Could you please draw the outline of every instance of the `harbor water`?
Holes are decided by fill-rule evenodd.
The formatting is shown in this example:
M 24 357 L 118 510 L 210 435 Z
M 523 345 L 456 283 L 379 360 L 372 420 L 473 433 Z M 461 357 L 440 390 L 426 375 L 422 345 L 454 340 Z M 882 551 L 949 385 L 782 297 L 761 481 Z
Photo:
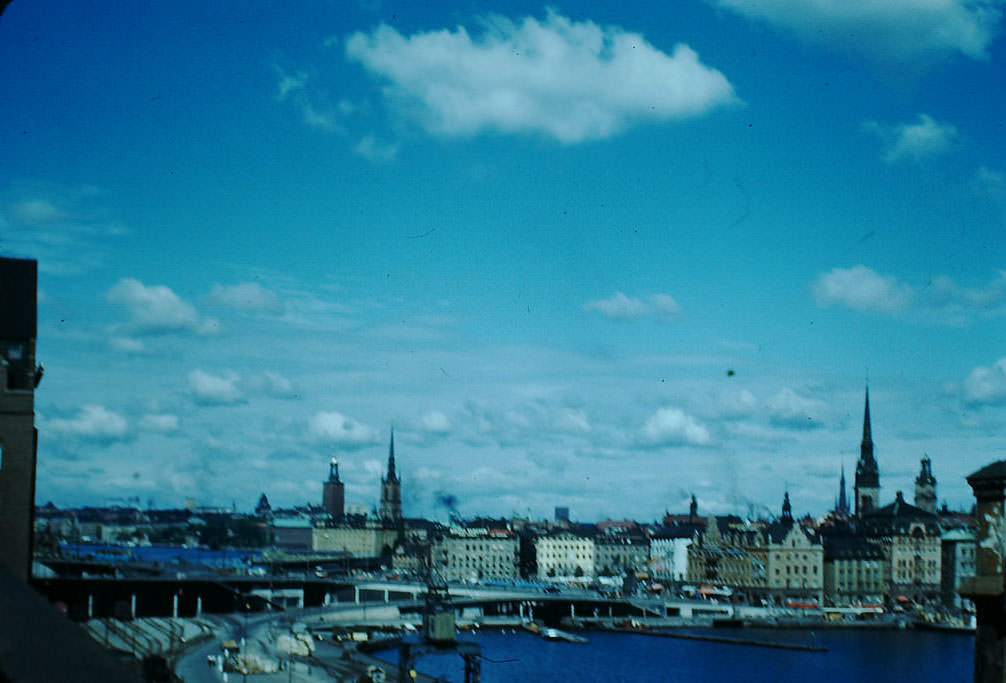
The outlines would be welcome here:
M 752 683 L 819 681 L 882 681 L 886 683 L 966 683 L 972 679 L 973 636 L 906 630 L 857 629 L 808 631 L 746 628 L 693 632 L 752 640 L 793 643 L 826 647 L 824 652 L 790 650 L 595 631 L 578 632 L 590 639 L 588 645 L 547 641 L 530 633 L 487 631 L 462 637 L 481 643 L 483 656 L 483 681 L 490 683 L 548 681 L 593 681 L 620 682 L 655 681 L 699 683 L 730 681 Z M 449 681 L 463 681 L 463 663 L 455 654 L 422 657 L 417 664 L 420 672 Z M 397 652 L 387 651 L 377 655 L 390 661 L 397 661 Z

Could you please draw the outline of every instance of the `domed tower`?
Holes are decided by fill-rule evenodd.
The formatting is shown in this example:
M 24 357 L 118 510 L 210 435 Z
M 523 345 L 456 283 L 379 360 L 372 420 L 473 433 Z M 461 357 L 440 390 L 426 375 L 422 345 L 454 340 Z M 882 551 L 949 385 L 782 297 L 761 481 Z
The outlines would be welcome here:
M 392 428 L 390 440 L 388 464 L 386 477 L 382 478 L 381 495 L 379 514 L 382 519 L 397 522 L 402 520 L 401 483 L 396 473 L 394 445 L 394 434 Z
M 920 472 L 915 481 L 915 495 L 914 500 L 915 506 L 934 514 L 936 513 L 937 502 L 936 487 L 936 480 L 931 471 L 931 460 L 926 453 L 921 461 L 921 467 Z
M 340 520 L 344 517 L 345 511 L 345 502 L 344 485 L 339 476 L 338 463 L 337 458 L 333 455 L 330 461 L 330 471 L 328 480 L 323 483 L 323 507 L 332 519 L 336 520 Z
M 878 464 L 874 456 L 874 444 L 872 440 L 872 435 L 868 385 L 866 391 L 863 431 L 863 436 L 861 444 L 861 454 L 856 468 L 854 488 L 855 496 L 855 513 L 858 517 L 878 507 L 880 489 Z

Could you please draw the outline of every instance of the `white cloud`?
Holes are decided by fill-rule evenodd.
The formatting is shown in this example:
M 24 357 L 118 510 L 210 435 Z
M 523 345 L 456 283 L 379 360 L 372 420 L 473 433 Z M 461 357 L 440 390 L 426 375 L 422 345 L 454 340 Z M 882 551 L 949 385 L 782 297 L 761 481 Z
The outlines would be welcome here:
M 438 434 L 444 434 L 450 431 L 451 427 L 450 421 L 446 415 L 439 411 L 430 411 L 422 416 L 421 421 L 422 429 L 427 432 Z
M 163 285 L 147 286 L 134 278 L 122 278 L 105 295 L 108 301 L 122 305 L 131 318 L 130 322 L 118 328 L 135 335 L 176 333 L 213 334 L 220 330 L 216 320 L 201 316 L 193 306 L 183 300 L 169 288 Z
M 822 426 L 826 406 L 822 401 L 803 397 L 799 395 L 791 389 L 784 388 L 768 401 L 770 423 L 777 426 L 801 429 L 810 429 Z
M 274 68 L 278 76 L 276 97 L 278 101 L 291 103 L 300 112 L 302 119 L 307 126 L 326 132 L 345 133 L 334 108 L 318 104 L 315 98 L 308 93 L 309 76 L 304 72 L 288 73 L 276 65 Z
M 41 226 L 61 222 L 68 219 L 68 214 L 48 200 L 35 198 L 17 202 L 10 207 L 10 214 L 14 220 L 29 226 Z
M 180 421 L 178 415 L 161 413 L 163 414 L 145 414 L 141 419 L 140 424 L 140 428 L 150 432 L 165 433 L 170 433 L 178 431 L 180 425 Z
M 976 173 L 973 182 L 974 189 L 982 195 L 998 202 L 1006 202 L 1006 173 L 992 169 L 986 166 L 981 166 Z
M 3 201 L 0 207 L 0 242 L 6 255 L 37 259 L 42 273 L 65 276 L 79 274 L 105 264 L 110 239 L 128 232 L 123 227 L 98 216 L 103 212 L 94 208 L 89 201 L 96 192 L 90 187 L 63 187 L 51 184 L 37 184 L 10 201 Z
M 596 311 L 605 317 L 615 320 L 625 320 L 636 319 L 650 315 L 670 316 L 680 312 L 680 307 L 670 295 L 657 293 L 650 296 L 647 301 L 628 296 L 617 290 L 611 297 L 587 302 L 584 306 L 584 311 Z
M 814 296 L 819 306 L 839 305 L 856 310 L 862 310 L 891 313 L 903 310 L 909 306 L 912 300 L 912 289 L 892 277 L 879 275 L 871 269 L 861 265 L 850 268 L 835 268 L 828 272 L 819 275 L 813 287 Z
M 372 162 L 388 162 L 394 159 L 397 154 L 399 146 L 397 143 L 389 143 L 382 141 L 371 135 L 366 135 L 357 142 L 353 147 L 353 151 L 358 155 Z
M 836 268 L 817 277 L 812 290 L 819 306 L 840 305 L 851 309 L 891 314 L 911 312 L 932 322 L 947 324 L 960 324 L 978 316 L 988 317 L 1002 315 L 1006 310 L 1006 271 L 1001 272 L 984 286 L 976 288 L 963 287 L 947 276 L 941 275 L 934 276 L 920 289 L 901 282 L 891 276 L 881 275 L 862 265 L 846 269 Z
M 265 392 L 273 397 L 284 398 L 293 398 L 297 396 L 297 391 L 292 381 L 279 373 L 271 371 L 267 371 L 263 373 L 263 387 Z
M 889 126 L 885 126 L 871 120 L 864 124 L 865 129 L 878 135 L 887 145 L 882 157 L 888 164 L 904 160 L 919 162 L 924 159 L 947 151 L 958 136 L 958 131 L 953 125 L 939 122 L 925 114 L 920 114 L 915 122 L 902 123 Z
M 216 304 L 250 312 L 281 313 L 284 309 L 284 303 L 277 294 L 254 282 L 244 282 L 231 285 L 214 284 L 209 296 L 210 300 Z
M 679 409 L 666 407 L 657 410 L 646 422 L 642 429 L 642 437 L 645 444 L 656 446 L 704 445 L 710 443 L 710 435 L 707 428 Z
M 963 389 L 966 402 L 975 405 L 1006 405 L 1006 357 L 1000 359 L 990 367 L 977 367 L 973 369 L 965 381 Z
M 855 50 L 884 60 L 899 60 L 958 53 L 974 59 L 986 58 L 988 47 L 998 32 L 1003 2 L 997 0 L 716 0 L 717 4 L 754 19 L 760 19 L 789 31 L 810 42 L 833 44 L 841 48 Z
M 316 440 L 326 442 L 349 449 L 358 448 L 374 444 L 378 442 L 379 437 L 376 430 L 351 418 L 334 411 L 316 413 L 309 421 L 309 432 Z
M 89 404 L 83 406 L 75 417 L 69 418 L 54 418 L 46 421 L 45 428 L 59 434 L 96 442 L 109 442 L 125 440 L 129 436 L 127 420 L 120 415 L 100 405 Z
M 122 337 L 114 336 L 109 339 L 109 344 L 112 349 L 125 353 L 140 354 L 148 353 L 149 350 L 143 341 L 130 337 Z
M 561 411 L 556 420 L 556 428 L 562 431 L 574 433 L 585 433 L 591 431 L 591 427 L 590 422 L 585 412 L 579 409 L 566 409 Z
M 241 376 L 231 371 L 227 371 L 220 375 L 215 375 L 196 369 L 189 373 L 188 377 L 189 393 L 196 402 L 203 405 L 229 405 L 243 402 L 245 398 L 238 385 Z
M 462 27 L 405 35 L 384 24 L 369 33 L 356 32 L 345 40 L 346 56 L 389 83 L 384 95 L 401 113 L 416 118 L 430 133 L 449 136 L 467 136 L 489 131 L 544 134 L 566 144 L 612 137 L 637 122 L 670 120 L 697 116 L 736 99 L 730 82 L 719 72 L 702 64 L 694 50 L 680 43 L 669 56 L 646 41 L 641 35 L 587 21 L 573 21 L 551 11 L 542 22 L 530 16 L 516 22 L 497 16 L 484 20 L 485 31 L 474 36 Z

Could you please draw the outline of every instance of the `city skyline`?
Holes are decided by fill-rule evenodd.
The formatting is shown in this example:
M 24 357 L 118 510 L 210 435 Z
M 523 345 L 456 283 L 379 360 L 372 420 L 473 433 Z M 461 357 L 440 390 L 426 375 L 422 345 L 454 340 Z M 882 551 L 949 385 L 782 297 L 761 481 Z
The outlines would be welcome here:
M 455 496 L 462 515 L 550 514 L 559 505 L 583 519 L 647 518 L 686 508 L 693 492 L 708 512 L 738 512 L 753 504 L 776 510 L 787 487 L 798 515 L 832 508 L 842 465 L 850 478 L 859 454 L 864 387 L 868 379 L 883 506 L 901 489 L 909 500 L 921 458 L 930 456 L 940 502 L 967 509 L 974 502 L 963 476 L 1006 456 L 1006 278 L 1002 256 L 1006 251 L 1006 95 L 997 86 L 1006 64 L 1001 7 L 908 0 L 884 11 L 855 3 L 840 11 L 820 3 L 696 1 L 655 9 L 648 4 L 451 3 L 421 10 L 398 2 L 311 3 L 296 13 L 272 5 L 127 7 L 105 13 L 44 3 L 12 3 L 0 17 L 0 57 L 17 66 L 0 87 L 0 255 L 39 259 L 38 357 L 46 373 L 35 399 L 39 432 L 37 500 L 71 506 L 131 495 L 168 507 L 186 500 L 250 509 L 263 491 L 277 507 L 317 501 L 334 451 L 349 502 L 377 502 L 389 430 L 394 424 L 404 515 L 437 517 L 441 495 Z

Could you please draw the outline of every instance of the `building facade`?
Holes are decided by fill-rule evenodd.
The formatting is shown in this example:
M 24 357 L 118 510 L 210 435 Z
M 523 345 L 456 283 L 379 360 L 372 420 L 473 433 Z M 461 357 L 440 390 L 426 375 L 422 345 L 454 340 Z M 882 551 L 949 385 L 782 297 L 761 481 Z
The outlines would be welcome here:
M 927 454 L 921 459 L 921 465 L 920 472 L 915 481 L 915 489 L 914 502 L 915 506 L 933 514 L 937 513 L 937 505 L 936 480 L 932 473 L 931 466 L 931 460 Z
M 964 608 L 969 606 L 969 602 L 960 596 L 957 591 L 966 579 L 973 578 L 976 574 L 977 541 L 975 531 L 967 528 L 958 528 L 945 531 L 941 536 L 941 588 L 944 604 L 956 608 Z
M 34 391 L 41 377 L 41 366 L 35 366 L 35 350 L 37 319 L 37 263 L 33 260 L 0 258 L 0 560 L 13 575 L 25 581 L 31 576 L 37 437 L 34 421 Z
M 595 546 L 593 537 L 576 534 L 570 531 L 558 531 L 537 538 L 535 542 L 538 578 L 545 580 L 558 577 L 595 577 Z
M 888 583 L 886 594 L 892 602 L 903 602 L 909 600 L 920 603 L 939 600 L 941 580 L 941 532 L 936 515 L 907 503 L 899 490 L 894 503 L 872 511 L 863 516 L 861 523 L 864 534 L 878 543 L 884 553 Z
M 431 552 L 434 567 L 443 578 L 449 581 L 502 580 L 511 581 L 518 578 L 518 539 L 508 530 L 491 529 L 471 530 L 452 529 L 449 533 L 434 541 Z

